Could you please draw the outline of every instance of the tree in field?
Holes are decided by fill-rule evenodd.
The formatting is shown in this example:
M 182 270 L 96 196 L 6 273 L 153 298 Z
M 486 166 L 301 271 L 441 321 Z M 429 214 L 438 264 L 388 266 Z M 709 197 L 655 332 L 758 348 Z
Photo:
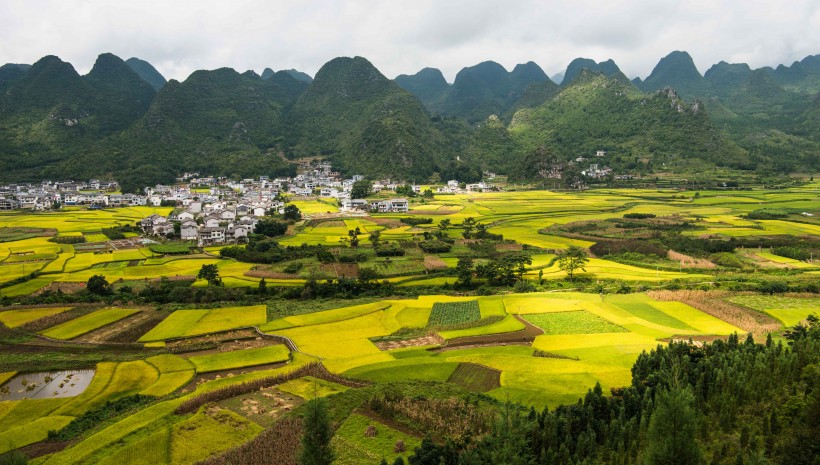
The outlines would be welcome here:
M 287 223 L 280 221 L 270 219 L 272 220 L 262 220 L 257 223 L 254 229 L 254 233 L 264 235 L 268 237 L 274 237 L 284 235 L 288 227 Z
M 334 459 L 334 455 L 330 446 L 332 435 L 325 399 L 319 398 L 310 401 L 303 422 L 302 450 L 299 459 L 300 464 L 305 465 L 330 465 Z
M 219 286 L 223 283 L 219 275 L 218 268 L 216 264 L 207 264 L 203 265 L 197 275 L 197 279 L 203 279 L 207 281 L 209 285 Z
M 462 235 L 466 240 L 472 237 L 473 231 L 477 224 L 475 219 L 471 217 L 463 219 L 462 226 L 463 230 Z
M 292 204 L 287 205 L 284 210 L 283 218 L 288 221 L 297 221 L 301 220 L 302 216 L 301 212 L 298 207 Z
M 448 229 L 451 225 L 451 220 L 449 219 L 444 219 L 442 220 L 441 220 L 438 226 L 440 230 L 444 231 Z
M 353 248 L 358 248 L 359 241 L 358 236 L 361 232 L 360 228 L 358 227 L 357 227 L 353 230 L 349 230 L 348 234 L 350 246 Z
M 361 180 L 353 183 L 351 193 L 351 199 L 360 199 L 364 198 L 368 196 L 372 193 L 372 185 L 370 181 L 365 180 Z
M 374 248 L 378 248 L 380 241 L 380 237 L 381 231 L 379 230 L 375 230 L 371 232 L 370 231 L 369 240 Z
M 553 262 L 557 262 L 560 269 L 566 272 L 571 281 L 573 281 L 574 273 L 579 269 L 586 273 L 585 266 L 588 262 L 587 254 L 583 249 L 577 246 L 570 246 L 569 248 L 558 253 Z
M 701 452 L 695 440 L 696 434 L 696 416 L 694 406 L 694 396 L 689 388 L 674 387 L 668 390 L 661 391 L 656 395 L 655 402 L 656 407 L 650 421 L 647 433 L 647 444 L 644 453 L 644 465 L 690 465 L 699 464 L 701 460 Z
M 87 283 L 87 290 L 93 294 L 102 295 L 107 295 L 111 293 L 111 287 L 109 283 L 104 276 L 100 275 L 95 275 L 90 277 Z
M 472 285 L 473 267 L 473 262 L 472 258 L 468 257 L 459 258 L 456 268 L 456 273 L 458 277 L 458 286 L 468 288 Z

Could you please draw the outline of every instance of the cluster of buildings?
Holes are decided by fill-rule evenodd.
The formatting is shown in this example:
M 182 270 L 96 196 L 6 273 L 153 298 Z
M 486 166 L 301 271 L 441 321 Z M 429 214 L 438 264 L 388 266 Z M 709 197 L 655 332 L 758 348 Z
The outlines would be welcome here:
M 392 198 L 394 199 L 382 200 L 348 199 L 342 200 L 340 210 L 343 212 L 368 212 L 391 213 L 407 213 L 409 210 L 409 201 L 405 198 Z
M 449 180 L 446 186 L 440 187 L 436 189 L 436 193 L 443 194 L 456 194 L 468 192 L 488 192 L 498 190 L 498 188 L 492 184 L 483 181 L 476 183 L 465 184 L 462 189 L 462 187 L 458 180 Z
M 252 209 L 249 205 L 239 204 L 228 205 L 222 202 L 208 203 L 197 202 L 189 204 L 188 209 L 178 213 L 173 213 L 166 217 L 155 214 L 141 220 L 140 226 L 144 234 L 160 237 L 170 237 L 176 235 L 176 226 L 178 223 L 180 239 L 195 242 L 200 246 L 244 243 L 259 221 L 259 216 L 263 216 L 265 212 Z
M 114 195 L 109 193 L 119 191 L 119 185 L 113 181 L 101 181 L 94 178 L 86 182 L 62 181 L 63 182 L 44 181 L 40 183 L 15 183 L 0 185 L 0 210 L 26 209 L 40 211 L 52 209 L 57 205 L 109 205 L 110 197 L 114 197 L 113 202 L 118 205 L 136 200 L 132 196 Z

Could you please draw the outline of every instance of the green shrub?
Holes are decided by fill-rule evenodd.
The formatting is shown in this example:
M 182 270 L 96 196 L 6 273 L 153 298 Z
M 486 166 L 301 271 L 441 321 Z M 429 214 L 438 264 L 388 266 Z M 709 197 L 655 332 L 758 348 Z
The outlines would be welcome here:
M 413 226 L 417 225 L 426 224 L 433 224 L 433 218 L 424 218 L 408 217 L 404 217 L 400 218 L 400 222 Z
M 728 252 L 721 252 L 710 255 L 710 261 L 719 266 L 730 268 L 743 268 L 743 264 L 737 256 L 732 253 Z
M 126 238 L 124 234 L 119 229 L 115 228 L 104 228 L 101 232 L 111 240 L 120 240 Z
M 811 258 L 811 254 L 805 250 L 792 246 L 783 246 L 781 247 L 777 247 L 772 250 L 773 254 L 780 256 L 797 260 L 807 260 Z
M 388 257 L 405 256 L 405 250 L 397 243 L 389 243 L 387 244 L 383 244 L 375 249 L 377 256 L 382 257 Z
M 304 266 L 304 264 L 300 262 L 293 262 L 295 263 L 291 263 L 284 267 L 283 272 L 291 274 L 295 274 L 302 270 Z
M 191 245 L 184 243 L 180 244 L 178 243 L 176 244 L 152 244 L 148 247 L 152 252 L 160 254 L 186 254 L 190 253 Z
M 446 253 L 450 251 L 452 247 L 449 243 L 442 241 L 433 239 L 435 240 L 429 240 L 423 241 L 419 243 L 419 247 L 425 252 L 430 253 Z

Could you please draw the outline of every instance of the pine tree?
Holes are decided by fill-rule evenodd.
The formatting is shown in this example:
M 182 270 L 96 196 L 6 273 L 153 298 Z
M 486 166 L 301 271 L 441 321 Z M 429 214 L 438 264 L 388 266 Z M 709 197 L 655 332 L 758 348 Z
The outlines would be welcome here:
M 327 410 L 324 399 L 319 398 L 314 400 L 309 403 L 304 419 L 304 431 L 302 439 L 302 450 L 300 456 L 300 463 L 303 465 L 330 465 L 334 459 L 334 455 L 330 446 L 330 442 L 332 435 Z
M 669 390 L 660 392 L 656 395 L 654 412 L 652 415 L 647 433 L 647 444 L 644 456 L 645 465 L 687 465 L 700 463 L 701 453 L 695 441 L 696 431 L 696 418 L 693 406 L 694 402 L 694 396 L 688 388 L 675 387 Z

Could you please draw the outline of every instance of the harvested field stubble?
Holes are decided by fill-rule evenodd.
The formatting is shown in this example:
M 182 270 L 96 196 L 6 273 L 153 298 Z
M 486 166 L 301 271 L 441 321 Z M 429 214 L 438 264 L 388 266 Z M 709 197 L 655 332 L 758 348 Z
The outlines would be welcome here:
M 779 331 L 781 324 L 775 319 L 765 314 L 730 303 L 724 299 L 730 295 L 726 292 L 718 291 L 679 290 L 675 291 L 662 290 L 646 292 L 651 298 L 662 301 L 677 301 L 682 302 L 703 312 L 724 321 L 753 334 L 757 338 L 764 337 L 767 333 Z

